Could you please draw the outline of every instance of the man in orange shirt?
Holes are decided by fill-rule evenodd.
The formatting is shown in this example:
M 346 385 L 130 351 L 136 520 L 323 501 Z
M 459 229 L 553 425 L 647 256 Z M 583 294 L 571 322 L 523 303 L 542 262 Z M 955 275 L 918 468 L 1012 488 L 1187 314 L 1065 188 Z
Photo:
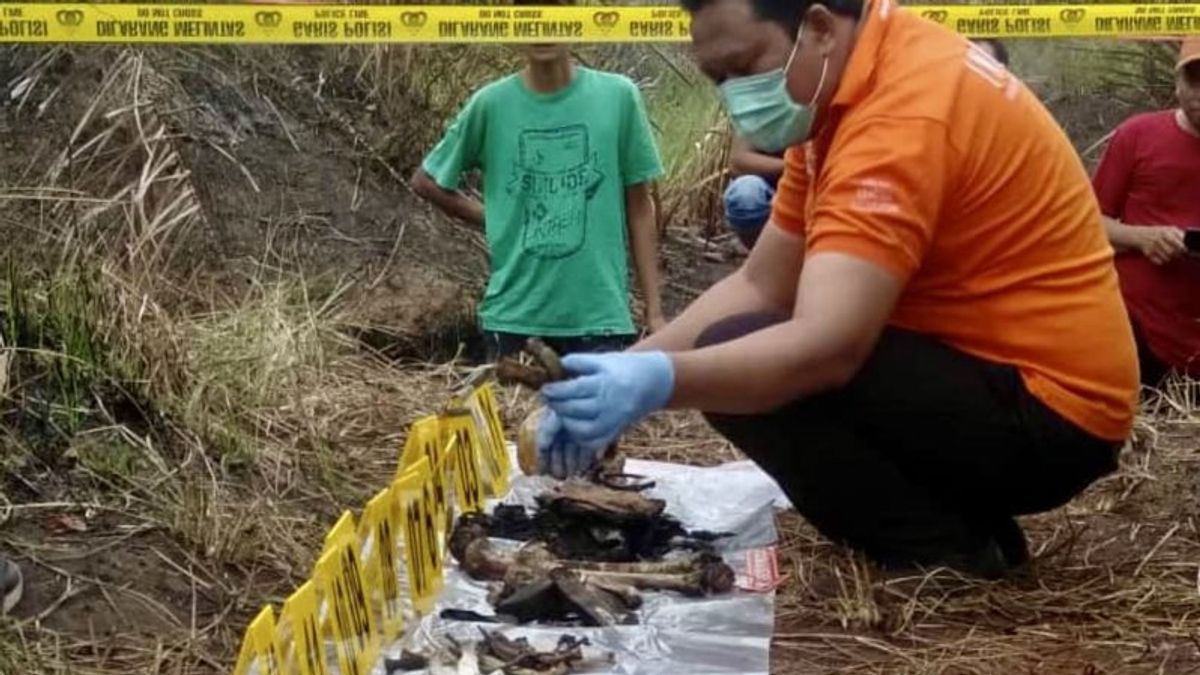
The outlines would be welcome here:
M 571 356 L 563 363 L 573 378 L 542 388 L 549 411 L 538 431 L 544 468 L 560 475 L 583 469 L 624 429 L 659 408 L 694 408 L 778 481 L 799 511 L 822 532 L 891 567 L 944 565 L 992 578 L 1027 560 L 1025 537 L 1013 516 L 1057 508 L 1116 467 L 1116 456 L 1131 428 L 1139 380 L 1133 340 L 1089 178 L 1064 133 L 1032 93 L 980 47 L 886 0 L 683 0 L 693 19 L 694 55 L 701 69 L 719 86 L 736 129 L 755 146 L 766 151 L 789 148 L 772 216 L 743 267 L 707 291 L 664 329 L 623 353 Z

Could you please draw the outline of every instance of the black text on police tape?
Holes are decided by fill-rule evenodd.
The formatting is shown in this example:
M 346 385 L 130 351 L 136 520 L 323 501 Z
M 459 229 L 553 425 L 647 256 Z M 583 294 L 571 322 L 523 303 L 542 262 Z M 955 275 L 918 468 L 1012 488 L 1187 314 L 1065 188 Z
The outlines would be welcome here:
M 294 37 L 302 40 L 313 39 L 323 40 L 344 39 L 387 39 L 392 37 L 392 24 L 388 21 L 374 21 L 370 20 L 348 21 L 322 20 L 318 21 L 297 21 L 293 23 L 292 33 Z

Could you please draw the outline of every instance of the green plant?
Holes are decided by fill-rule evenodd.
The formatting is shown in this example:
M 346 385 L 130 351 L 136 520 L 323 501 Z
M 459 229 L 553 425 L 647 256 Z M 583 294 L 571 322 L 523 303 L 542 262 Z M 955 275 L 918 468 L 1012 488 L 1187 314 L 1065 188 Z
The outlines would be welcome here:
M 23 287 L 17 274 L 17 269 L 14 257 L 8 256 L 5 272 L 4 301 L 3 311 L 5 332 L 4 337 L 6 344 L 15 350 L 27 345 L 29 340 L 27 327 L 25 323 L 25 308 Z
M 121 427 L 107 427 L 99 429 L 94 432 L 77 434 L 69 452 L 84 469 L 92 473 L 98 478 L 119 486 L 136 485 L 139 471 L 146 465 L 141 452 L 125 436 L 126 430 Z
M 65 427 L 70 434 L 79 429 L 91 397 L 92 388 L 104 377 L 105 369 L 100 359 L 101 352 L 96 343 L 99 330 L 96 322 L 90 313 L 95 308 L 89 282 L 79 275 L 67 273 L 57 276 L 50 282 L 46 295 L 41 347 L 48 356 L 55 389 L 65 417 Z

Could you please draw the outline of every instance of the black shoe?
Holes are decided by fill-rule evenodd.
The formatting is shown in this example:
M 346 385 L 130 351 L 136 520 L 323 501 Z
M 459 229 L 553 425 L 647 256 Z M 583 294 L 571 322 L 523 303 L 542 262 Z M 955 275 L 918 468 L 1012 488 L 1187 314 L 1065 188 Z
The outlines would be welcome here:
M 987 580 L 996 580 L 1006 576 L 1010 568 L 1000 545 L 995 539 L 988 539 L 981 549 L 969 554 L 957 554 L 946 558 L 942 564 L 961 573 Z
M 952 551 L 949 546 L 940 547 L 937 551 L 924 551 L 919 554 L 908 552 L 898 555 L 882 556 L 869 556 L 880 566 L 894 573 L 904 574 L 917 573 L 941 567 L 952 570 L 962 575 L 990 580 L 1000 579 L 1009 572 L 1009 566 L 1000 546 L 994 538 L 988 538 L 980 544 L 974 544 L 970 550 L 962 550 L 967 546 L 959 541 Z
M 1007 517 L 996 522 L 993 527 L 992 534 L 1002 553 L 1005 561 L 1010 568 L 1019 568 L 1029 563 L 1030 557 L 1027 540 L 1022 529 L 1015 519 L 1011 517 Z

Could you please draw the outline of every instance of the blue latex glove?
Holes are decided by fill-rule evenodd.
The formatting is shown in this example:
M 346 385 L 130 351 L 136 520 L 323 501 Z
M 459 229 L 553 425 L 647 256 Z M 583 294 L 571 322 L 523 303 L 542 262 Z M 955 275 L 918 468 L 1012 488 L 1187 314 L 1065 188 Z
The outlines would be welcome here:
M 546 409 L 541 418 L 537 431 L 538 463 L 538 473 L 549 474 L 561 479 L 582 473 L 588 469 L 599 454 L 585 450 L 568 437 L 560 417 L 551 409 Z
M 674 366 L 665 352 L 616 352 L 601 354 L 571 354 L 562 359 L 562 365 L 572 378 L 543 386 L 541 393 L 561 430 L 555 430 L 556 437 L 574 445 L 572 459 L 564 460 L 564 467 L 573 473 L 588 469 L 600 454 L 627 428 L 668 403 L 674 388 Z

